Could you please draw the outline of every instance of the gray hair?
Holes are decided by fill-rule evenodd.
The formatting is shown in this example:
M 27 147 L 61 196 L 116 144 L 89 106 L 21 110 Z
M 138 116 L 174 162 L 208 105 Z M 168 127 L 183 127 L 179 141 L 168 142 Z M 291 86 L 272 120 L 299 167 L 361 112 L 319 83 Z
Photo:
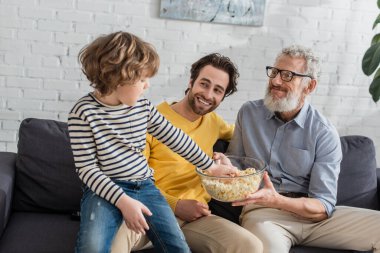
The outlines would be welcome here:
M 312 48 L 308 48 L 298 45 L 292 45 L 290 46 L 282 49 L 281 54 L 280 52 L 276 58 L 276 62 L 281 56 L 284 56 L 297 57 L 304 58 L 306 62 L 306 70 L 304 74 L 309 75 L 313 77 L 313 79 L 318 79 L 318 78 L 320 74 L 320 63 L 319 58 L 315 55 L 311 49 Z

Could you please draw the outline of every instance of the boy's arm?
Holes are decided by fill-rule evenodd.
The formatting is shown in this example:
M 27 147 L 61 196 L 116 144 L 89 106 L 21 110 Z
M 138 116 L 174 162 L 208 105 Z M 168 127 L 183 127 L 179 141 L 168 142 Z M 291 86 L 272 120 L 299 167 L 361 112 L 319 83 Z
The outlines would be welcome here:
M 147 132 L 153 136 L 158 140 L 170 148 L 170 149 L 178 154 L 194 165 L 201 169 L 207 169 L 213 166 L 213 162 L 211 158 L 207 156 L 193 140 L 180 129 L 173 126 L 164 116 L 160 114 L 154 106 L 149 102 L 149 107 L 150 113 L 149 117 L 148 122 Z

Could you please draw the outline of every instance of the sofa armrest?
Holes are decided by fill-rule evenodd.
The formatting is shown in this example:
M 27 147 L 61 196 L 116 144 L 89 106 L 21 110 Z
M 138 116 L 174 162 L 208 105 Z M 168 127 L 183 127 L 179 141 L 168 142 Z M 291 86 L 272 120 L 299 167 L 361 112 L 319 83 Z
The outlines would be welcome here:
M 377 171 L 377 191 L 379 202 L 380 205 L 380 168 L 377 168 L 376 173 Z M 380 207 L 379 205 L 379 209 L 380 211 Z
M 0 237 L 4 229 L 7 224 L 10 214 L 11 210 L 11 204 L 13 193 L 15 177 L 15 172 L 16 154 L 9 152 L 0 152 Z

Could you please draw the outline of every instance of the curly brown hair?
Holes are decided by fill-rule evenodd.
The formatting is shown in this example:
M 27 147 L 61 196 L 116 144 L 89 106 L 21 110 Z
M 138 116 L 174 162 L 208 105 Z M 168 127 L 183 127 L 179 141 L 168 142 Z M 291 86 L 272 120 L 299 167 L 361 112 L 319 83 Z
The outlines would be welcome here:
M 200 72 L 205 66 L 210 65 L 225 72 L 229 75 L 229 82 L 225 92 L 224 98 L 232 94 L 237 91 L 237 80 L 240 75 L 236 67 L 233 62 L 229 58 L 218 53 L 213 53 L 203 57 L 196 62 L 192 64 L 190 72 L 191 84 L 193 85 L 194 81 L 198 78 Z M 184 92 L 187 93 L 189 89 Z
M 126 32 L 119 31 L 111 34 L 99 37 L 79 51 L 78 58 L 82 66 L 82 71 L 95 89 L 103 95 L 107 95 L 114 91 L 118 85 L 134 84 L 141 77 L 143 73 L 150 77 L 154 76 L 157 72 L 159 67 L 159 57 L 153 46 L 134 35 Z

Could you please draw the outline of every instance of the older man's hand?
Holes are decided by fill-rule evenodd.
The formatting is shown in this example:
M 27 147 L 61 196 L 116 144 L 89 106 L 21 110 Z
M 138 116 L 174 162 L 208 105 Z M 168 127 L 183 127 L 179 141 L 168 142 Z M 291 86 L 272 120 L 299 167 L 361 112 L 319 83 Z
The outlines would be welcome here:
M 278 198 L 282 196 L 276 191 L 269 177 L 267 172 L 265 170 L 263 177 L 264 187 L 255 192 L 250 194 L 249 194 L 245 200 L 234 202 L 231 204 L 234 206 L 240 206 L 250 204 L 252 203 L 268 207 L 278 208 L 277 207 Z

